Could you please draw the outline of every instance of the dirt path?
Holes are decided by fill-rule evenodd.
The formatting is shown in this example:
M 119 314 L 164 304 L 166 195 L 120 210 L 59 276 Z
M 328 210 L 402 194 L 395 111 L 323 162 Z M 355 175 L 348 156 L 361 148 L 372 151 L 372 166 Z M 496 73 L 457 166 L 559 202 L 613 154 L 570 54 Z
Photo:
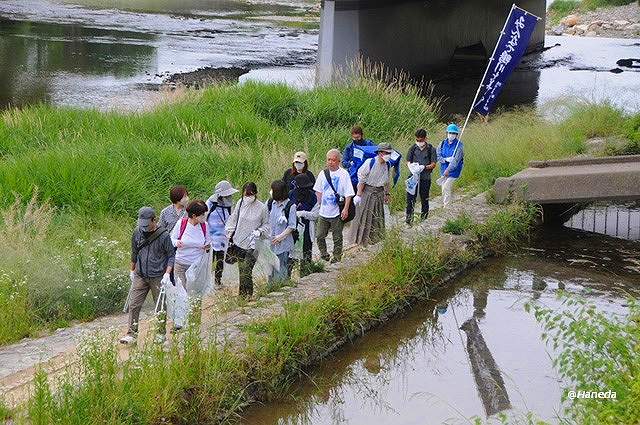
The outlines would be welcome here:
M 336 291 L 339 277 L 343 272 L 366 262 L 380 246 L 354 247 L 347 249 L 341 263 L 327 266 L 325 273 L 317 273 L 297 280 L 295 286 L 262 295 L 258 300 L 239 306 L 234 295 L 237 291 L 237 266 L 227 266 L 223 280 L 226 288 L 215 292 L 203 302 L 202 334 L 207 338 L 241 344 L 245 337 L 240 327 L 250 322 L 282 313 L 287 302 L 318 299 Z M 103 318 L 57 331 L 51 335 L 36 339 L 30 339 L 0 348 L 0 393 L 8 405 L 15 406 L 28 399 L 34 372 L 41 367 L 49 374 L 50 381 L 55 386 L 56 376 L 63 372 L 67 366 L 77 361 L 76 351 L 83 338 L 100 333 L 113 333 L 117 336 L 125 334 L 127 326 L 127 316 L 123 314 Z M 415 235 L 438 234 L 448 218 L 457 216 L 464 211 L 478 222 L 484 221 L 493 211 L 494 207 L 487 204 L 483 195 L 461 200 L 449 210 L 439 209 L 439 199 L 434 200 L 428 221 L 410 228 L 401 225 L 403 238 L 410 241 Z M 148 315 L 141 317 L 140 335 L 144 335 L 149 327 Z M 130 347 L 119 345 L 120 358 L 128 358 Z M 258 280 L 265 275 L 258 269 L 254 274 Z M 444 235 L 450 243 L 452 236 Z M 397 223 L 398 217 L 392 217 Z

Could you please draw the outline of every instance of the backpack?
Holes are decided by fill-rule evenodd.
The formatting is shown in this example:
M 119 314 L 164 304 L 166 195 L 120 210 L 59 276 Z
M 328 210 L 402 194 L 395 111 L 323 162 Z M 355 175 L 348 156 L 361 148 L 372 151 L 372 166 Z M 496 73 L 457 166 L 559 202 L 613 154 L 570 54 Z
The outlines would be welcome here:
M 178 240 L 182 240 L 181 239 L 183 235 L 186 230 L 188 219 L 187 217 L 183 217 L 181 221 L 180 226 Z M 200 226 L 206 241 L 206 224 L 204 223 L 200 223 Z
M 288 219 L 293 202 L 291 200 L 287 200 L 287 202 L 283 211 L 283 215 Z M 298 241 L 299 237 L 299 232 L 297 228 L 298 221 L 296 217 L 296 227 L 293 231 L 292 234 L 294 242 L 294 244 Z M 273 199 L 269 199 L 267 203 L 268 211 L 270 213 L 272 209 L 272 206 L 274 201 Z

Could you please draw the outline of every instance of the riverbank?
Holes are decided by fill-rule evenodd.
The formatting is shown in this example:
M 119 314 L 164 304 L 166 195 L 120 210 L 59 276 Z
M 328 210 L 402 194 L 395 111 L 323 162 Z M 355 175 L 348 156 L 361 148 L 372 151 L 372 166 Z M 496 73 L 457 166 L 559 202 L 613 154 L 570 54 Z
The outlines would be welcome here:
M 357 122 L 365 127 L 366 136 L 378 141 L 389 141 L 404 154 L 412 143 L 414 127 L 426 127 L 433 143 L 438 144 L 445 124 L 438 122 L 436 108 L 409 86 L 388 87 L 375 81 L 363 80 L 348 86 L 321 87 L 307 92 L 272 84 L 219 85 L 200 92 L 188 91 L 156 110 L 134 115 L 39 106 L 5 111 L 0 122 L 0 188 L 15 197 L 4 197 L 0 233 L 8 249 L 0 253 L 0 269 L 8 273 L 0 282 L 0 319 L 7 324 L 0 333 L 0 344 L 43 335 L 49 331 L 119 311 L 128 290 L 127 265 L 128 242 L 138 207 L 147 204 L 159 210 L 167 204 L 167 191 L 173 184 L 186 184 L 193 198 L 208 198 L 218 180 L 227 179 L 237 186 L 251 180 L 258 182 L 260 199 L 265 188 L 289 167 L 292 153 L 302 149 L 308 153 L 312 171 L 322 169 L 327 149 L 347 143 L 350 127 Z M 638 152 L 640 117 L 630 116 L 607 104 L 558 104 L 557 122 L 542 117 L 529 108 L 493 115 L 489 123 L 471 122 L 465 135 L 465 172 L 459 182 L 460 186 L 476 193 L 490 189 L 497 177 L 512 175 L 526 166 L 529 160 L 557 159 L 586 152 L 590 141 L 598 137 L 598 155 Z M 393 191 L 392 210 L 404 209 L 404 190 L 401 183 Z
M 138 350 L 115 346 L 108 329 L 87 345 L 79 356 L 73 349 L 56 360 L 57 368 L 48 369 L 50 383 L 59 391 L 61 383 L 67 382 L 76 390 L 63 390 L 60 399 L 50 395 L 45 376 L 36 379 L 28 412 L 34 423 L 48 423 L 60 416 L 82 422 L 118 415 L 125 424 L 133 408 L 140 423 L 155 423 L 163 418 L 170 423 L 200 423 L 232 418 L 246 403 L 285 396 L 287 388 L 303 370 L 347 342 L 419 299 L 486 255 L 512 248 L 526 234 L 535 211 L 516 206 L 500 213 L 486 202 L 483 195 L 459 203 L 450 211 L 436 209 L 428 222 L 392 236 L 383 244 L 350 252 L 343 263 L 331 266 L 327 273 L 312 275 L 297 281 L 295 285 L 269 294 L 241 308 L 226 312 L 205 308 L 200 332 L 188 332 L 184 340 L 174 340 L 170 352 L 165 353 L 150 344 Z M 441 232 L 445 223 L 463 213 L 472 218 L 475 223 L 465 236 L 449 237 Z M 12 389 L 4 387 L 4 394 L 16 401 L 23 400 L 31 384 L 26 382 Z M 105 368 L 113 371 L 114 375 L 95 373 Z M 124 374 L 121 382 L 116 376 L 121 367 Z M 197 405 L 192 409 L 183 402 L 189 400 Z M 128 395 L 128 391 L 136 391 L 135 398 Z M 68 411 L 63 405 L 75 406 Z M 100 387 L 101 395 L 93 392 Z
M 558 0 L 550 6 L 547 16 L 547 34 L 554 35 L 566 35 L 592 37 L 625 38 L 640 38 L 640 3 L 635 1 L 625 5 L 617 6 L 613 5 L 594 8 L 592 11 L 587 2 Z

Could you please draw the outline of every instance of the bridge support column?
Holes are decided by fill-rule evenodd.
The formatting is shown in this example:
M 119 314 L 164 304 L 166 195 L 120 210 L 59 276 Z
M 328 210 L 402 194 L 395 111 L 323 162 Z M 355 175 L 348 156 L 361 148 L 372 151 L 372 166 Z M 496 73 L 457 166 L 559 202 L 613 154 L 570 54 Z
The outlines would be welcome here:
M 457 49 L 480 46 L 480 51 L 491 53 L 514 0 L 323 0 L 322 5 L 317 82 L 321 84 L 330 82 L 360 56 L 367 61 L 384 64 L 387 68 L 403 70 L 412 75 L 424 75 L 446 68 Z M 546 0 L 515 0 L 516 4 L 543 18 L 546 12 Z M 544 42 L 544 19 L 539 22 L 531 40 L 530 48 L 541 47 Z M 484 62 L 488 59 L 485 53 Z

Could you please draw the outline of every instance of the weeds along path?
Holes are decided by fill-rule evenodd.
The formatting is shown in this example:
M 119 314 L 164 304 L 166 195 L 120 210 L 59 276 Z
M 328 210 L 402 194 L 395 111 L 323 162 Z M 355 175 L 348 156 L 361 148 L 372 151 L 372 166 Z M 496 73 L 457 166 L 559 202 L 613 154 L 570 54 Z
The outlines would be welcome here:
M 336 292 L 341 275 L 346 271 L 365 263 L 380 249 L 381 244 L 373 246 L 348 248 L 341 263 L 327 266 L 325 272 L 312 274 L 294 282 L 294 286 L 280 288 L 276 291 L 267 293 L 263 286 L 258 291 L 259 298 L 255 301 L 240 304 L 234 295 L 237 291 L 237 266 L 226 267 L 231 270 L 226 277 L 226 287 L 204 300 L 203 304 L 201 332 L 204 338 L 219 344 L 229 343 L 241 346 L 245 340 L 243 326 L 255 321 L 282 314 L 287 303 L 318 299 Z M 127 328 L 127 315 L 105 317 L 58 331 L 51 335 L 36 339 L 32 339 L 0 348 L 0 393 L 9 405 L 16 406 L 28 399 L 35 371 L 42 368 L 49 374 L 49 380 L 55 388 L 56 377 L 61 375 L 67 367 L 77 361 L 77 350 L 83 338 L 100 333 L 113 333 L 115 337 L 124 334 Z M 440 208 L 440 199 L 436 198 L 432 203 L 433 207 L 427 221 L 411 228 L 403 224 L 400 216 L 394 216 L 392 221 L 400 230 L 403 240 L 410 242 L 416 237 L 428 234 L 439 235 L 448 244 L 454 244 L 466 238 L 442 233 L 442 227 L 447 220 L 465 213 L 475 222 L 482 223 L 498 208 L 486 202 L 485 195 L 481 195 L 463 197 L 448 210 Z M 141 319 L 139 344 L 146 343 L 150 321 L 148 315 L 145 321 Z M 118 352 L 120 358 L 125 359 L 130 355 L 131 347 L 119 345 Z

